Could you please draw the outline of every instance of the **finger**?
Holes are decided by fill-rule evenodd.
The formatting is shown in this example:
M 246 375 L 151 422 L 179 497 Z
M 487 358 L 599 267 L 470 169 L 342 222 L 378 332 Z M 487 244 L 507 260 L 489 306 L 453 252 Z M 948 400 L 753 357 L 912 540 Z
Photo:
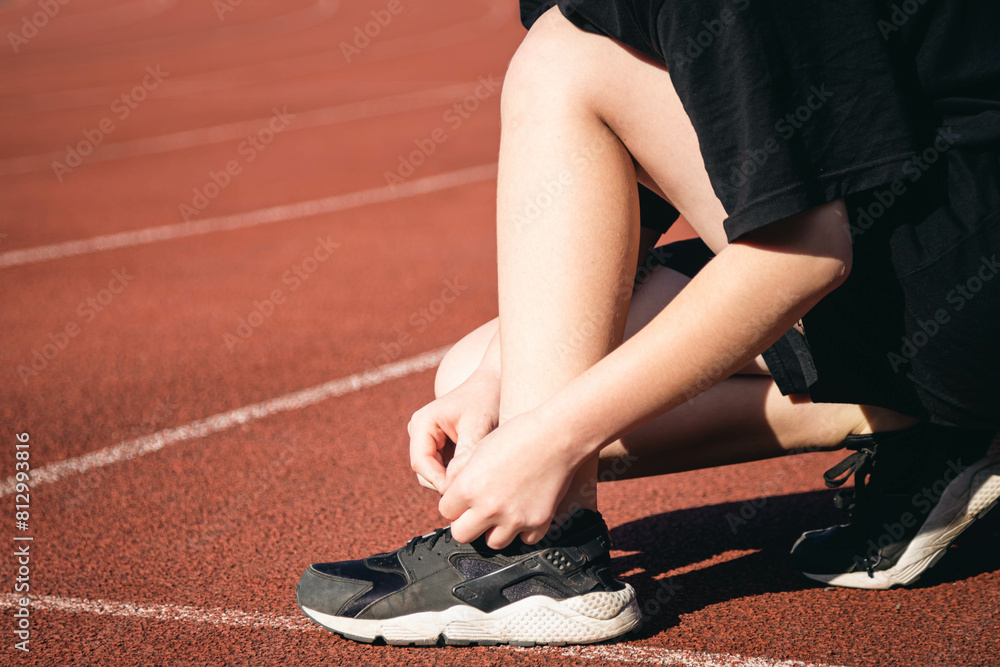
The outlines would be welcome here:
M 451 522 L 451 532 L 455 540 L 462 543 L 470 543 L 481 535 L 488 529 L 492 527 L 489 521 L 479 517 L 475 511 L 470 510 L 465 512 L 460 516 Z
M 417 474 L 418 481 L 420 485 L 426 488 L 433 490 L 438 491 L 438 489 L 435 485 L 428 481 L 421 475 Z
M 445 468 L 441 459 L 440 448 L 445 442 L 444 434 L 437 429 L 418 424 L 414 426 L 410 441 L 410 464 L 413 471 L 438 488 L 443 485 L 445 476 Z
M 447 467 L 441 489 L 444 493 L 449 489 L 471 459 L 474 451 L 471 447 L 464 450 L 464 451 L 457 453 Z
M 519 537 L 525 544 L 532 545 L 537 543 L 545 537 L 553 524 L 555 517 L 555 512 L 553 511 L 546 516 L 536 516 L 530 515 L 524 518 Z
M 522 541 L 527 545 L 533 545 L 539 542 L 547 533 L 548 527 L 544 527 L 542 528 L 536 528 L 522 531 L 519 536 Z
M 488 415 L 484 414 L 474 414 L 471 416 L 465 416 L 459 421 L 458 430 L 457 448 L 460 450 L 476 444 L 484 438 L 492 431 L 494 427 L 492 418 Z
M 489 529 L 486 532 L 486 545 L 492 549 L 499 550 L 509 545 L 517 535 L 521 528 L 500 524 Z
M 439 451 L 442 464 L 447 468 L 454 457 L 456 452 L 456 444 L 450 439 L 448 439 Z
M 457 488 L 450 488 L 443 493 L 438 506 L 439 513 L 447 520 L 453 522 L 459 519 L 471 506 L 468 500 L 461 494 Z

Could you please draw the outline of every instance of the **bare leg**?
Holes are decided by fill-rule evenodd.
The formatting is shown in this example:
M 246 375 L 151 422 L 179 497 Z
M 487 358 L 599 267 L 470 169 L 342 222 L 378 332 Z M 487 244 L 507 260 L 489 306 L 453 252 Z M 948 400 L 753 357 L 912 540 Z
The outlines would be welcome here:
M 915 423 L 913 419 L 883 408 L 844 404 L 814 404 L 805 396 L 782 396 L 769 376 L 760 375 L 755 363 L 744 370 L 744 374 L 734 376 L 604 448 L 600 456 L 601 479 L 627 479 L 769 458 L 802 449 L 836 448 L 847 435 L 902 428 Z M 626 338 L 632 335 L 663 309 L 688 281 L 686 277 L 669 269 L 658 268 L 633 296 L 626 326 Z M 496 331 L 498 320 L 492 320 L 465 337 L 451 349 L 439 368 L 436 380 L 437 396 L 443 395 L 465 380 L 477 366 L 490 339 Z
M 577 76 L 541 77 L 538 65 L 545 62 L 554 44 L 527 37 L 506 75 L 502 103 L 502 134 L 498 183 L 498 254 L 501 368 L 500 422 L 536 407 L 615 348 L 622 341 L 639 241 L 636 175 L 628 152 L 595 111 L 585 79 Z M 574 505 L 596 509 L 596 493 L 597 456 L 582 465 L 556 513 L 561 515 Z
M 726 214 L 711 188 L 701 160 L 697 140 L 665 70 L 635 57 L 610 40 L 578 30 L 553 9 L 538 21 L 518 51 L 507 74 L 502 103 L 503 130 L 498 183 L 498 247 L 501 367 L 501 422 L 540 404 L 619 345 L 624 335 L 638 241 L 634 158 L 642 178 L 667 196 L 716 252 L 726 245 L 721 223 Z M 686 433 L 671 440 L 677 452 L 689 451 L 686 465 L 674 455 L 656 471 L 663 472 L 768 456 L 796 446 L 835 446 L 846 434 L 870 427 L 860 406 L 814 405 L 777 395 L 769 378 L 736 377 L 721 388 L 672 411 L 608 448 L 611 456 L 640 451 L 662 452 L 664 432 Z M 557 513 L 574 505 L 593 506 L 597 458 L 582 465 Z M 730 437 L 730 449 L 720 448 L 716 459 L 701 452 L 703 442 Z M 732 420 L 718 419 L 718 412 L 732 412 Z

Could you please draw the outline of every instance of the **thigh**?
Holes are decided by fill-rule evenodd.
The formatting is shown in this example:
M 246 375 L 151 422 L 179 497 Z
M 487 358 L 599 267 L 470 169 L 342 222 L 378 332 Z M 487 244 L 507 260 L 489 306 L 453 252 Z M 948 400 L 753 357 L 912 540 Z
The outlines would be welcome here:
M 636 162 L 638 176 L 643 183 L 666 198 L 682 213 L 702 239 L 718 254 L 727 243 L 722 224 L 726 217 L 726 212 L 711 186 L 701 153 L 697 136 L 676 93 L 666 68 L 608 38 L 581 30 L 569 21 L 554 7 L 535 23 L 518 54 L 525 65 L 540 58 L 547 59 L 546 67 L 556 67 L 590 107 L 624 144 Z
M 723 381 L 685 403 L 647 423 L 601 450 L 599 481 L 608 481 L 660 475 L 771 458 L 794 452 L 837 449 L 848 435 L 866 431 L 865 414 L 859 406 L 847 404 L 818 404 L 792 396 L 783 396 L 770 377 L 737 375 Z

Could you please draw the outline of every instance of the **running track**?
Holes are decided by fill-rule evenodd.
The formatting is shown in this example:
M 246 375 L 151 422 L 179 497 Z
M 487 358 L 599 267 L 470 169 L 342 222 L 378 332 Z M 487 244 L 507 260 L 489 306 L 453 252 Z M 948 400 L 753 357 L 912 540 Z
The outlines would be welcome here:
M 0 49 L 0 304 L 2 332 L 0 539 L 10 545 L 0 559 L 0 664 L 50 665 L 385 664 L 640 664 L 752 667 L 827 665 L 996 665 L 1000 659 L 1000 523 L 994 515 L 969 531 L 917 588 L 886 592 L 824 590 L 797 577 L 784 556 L 798 532 L 839 519 L 818 481 L 837 454 L 815 455 L 609 485 L 601 497 L 615 540 L 617 573 L 636 587 L 651 619 L 642 633 L 621 643 L 569 649 L 407 649 L 352 644 L 305 622 L 294 605 L 293 586 L 306 563 L 389 550 L 439 524 L 433 494 L 417 486 L 407 467 L 405 425 L 410 413 L 431 398 L 432 368 L 446 346 L 496 312 L 493 231 L 499 81 L 522 34 L 513 3 L 404 1 L 378 35 L 346 57 L 341 46 L 388 4 L 379 0 L 295 0 L 239 3 L 180 0 L 70 0 L 30 39 Z M 30 544 L 30 653 L 14 650 L 15 545 Z M 29 432 L 33 474 L 28 531 L 15 528 L 13 476 L 18 432 Z M 435 149 L 394 189 L 383 175 L 429 138 Z M 33 0 L 10 0 L 0 6 L 5 36 L 40 9 Z M 67 171 L 51 167 L 88 136 L 101 141 Z M 734 532 L 726 515 L 754 514 Z M 212 171 L 225 187 L 207 188 Z M 464 103 L 463 116 L 444 114 Z

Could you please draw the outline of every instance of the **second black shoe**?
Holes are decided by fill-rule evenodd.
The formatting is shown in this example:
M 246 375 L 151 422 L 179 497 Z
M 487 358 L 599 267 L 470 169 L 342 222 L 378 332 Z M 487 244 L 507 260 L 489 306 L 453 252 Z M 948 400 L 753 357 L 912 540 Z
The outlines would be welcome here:
M 519 540 L 499 551 L 488 548 L 482 536 L 471 544 L 457 543 L 446 528 L 415 538 L 400 549 L 359 560 L 309 565 L 297 587 L 297 601 L 303 612 L 320 625 L 347 638 L 370 643 L 381 637 L 388 644 L 425 645 L 439 643 L 462 645 L 474 644 L 557 645 L 591 643 L 616 637 L 639 627 L 640 616 L 633 588 L 610 577 L 609 532 L 599 513 L 583 510 L 536 545 L 525 545 Z
M 994 434 L 923 424 L 903 430 L 847 437 L 846 446 L 855 452 L 824 475 L 828 487 L 843 485 L 853 472 L 855 479 L 851 523 L 803 533 L 791 550 L 794 565 L 807 577 L 834 586 L 871 589 L 885 589 L 914 582 L 943 556 L 948 546 L 965 529 L 992 508 L 1000 497 L 1000 439 L 989 447 Z M 837 494 L 841 505 L 845 496 Z

